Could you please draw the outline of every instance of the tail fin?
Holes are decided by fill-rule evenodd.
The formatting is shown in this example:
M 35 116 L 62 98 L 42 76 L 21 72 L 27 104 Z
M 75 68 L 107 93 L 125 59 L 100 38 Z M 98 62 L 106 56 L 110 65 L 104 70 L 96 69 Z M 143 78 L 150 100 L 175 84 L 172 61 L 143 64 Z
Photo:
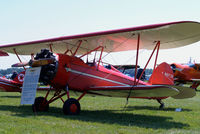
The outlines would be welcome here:
M 165 62 L 164 62 L 159 65 L 157 67 L 153 72 L 149 80 L 149 83 L 153 85 L 159 84 L 160 86 L 160 84 L 163 85 L 174 85 L 173 72 L 170 66 Z
M 23 84 L 25 73 L 25 71 L 23 71 L 19 73 L 13 80 L 14 81 L 18 83 Z

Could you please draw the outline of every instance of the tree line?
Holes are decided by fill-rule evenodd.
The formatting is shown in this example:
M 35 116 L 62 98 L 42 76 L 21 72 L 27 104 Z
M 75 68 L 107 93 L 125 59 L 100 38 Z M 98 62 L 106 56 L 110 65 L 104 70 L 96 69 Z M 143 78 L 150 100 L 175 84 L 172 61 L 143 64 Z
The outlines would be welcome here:
M 25 70 L 22 68 L 9 68 L 7 69 L 0 69 L 0 76 L 5 76 L 13 73 L 14 72 L 20 73 L 21 72 Z M 145 75 L 149 76 L 150 75 L 152 74 L 153 70 L 151 69 L 146 69 L 145 71 Z M 133 70 L 135 69 L 130 69 L 132 70 L 127 70 L 127 74 L 128 73 L 132 76 L 134 76 L 135 71 Z
M 9 74 L 13 74 L 11 73 L 15 72 L 19 73 L 25 70 L 22 68 L 9 68 L 7 69 L 0 69 L 0 76 L 5 76 Z

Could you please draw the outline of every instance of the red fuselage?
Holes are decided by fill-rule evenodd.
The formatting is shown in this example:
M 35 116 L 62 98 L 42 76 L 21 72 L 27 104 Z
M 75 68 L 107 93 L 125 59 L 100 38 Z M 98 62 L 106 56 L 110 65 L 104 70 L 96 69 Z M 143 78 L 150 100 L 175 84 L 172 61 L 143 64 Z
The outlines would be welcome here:
M 19 88 L 23 85 L 12 80 L 10 80 L 6 78 L 0 77 L 0 89 L 1 91 L 12 92 L 21 92 L 21 88 Z
M 184 65 L 175 63 L 171 64 L 176 68 L 174 74 L 175 80 L 177 81 L 181 81 L 179 82 L 184 81 L 186 82 L 187 81 L 192 81 L 192 79 L 200 79 L 200 66 L 198 64 Z
M 99 65 L 99 66 L 95 63 L 84 63 L 84 61 L 79 58 L 61 54 L 58 54 L 58 66 L 56 75 L 52 81 L 51 80 L 51 85 L 55 88 L 65 88 L 67 85 L 70 89 L 80 91 L 88 90 L 86 89 L 91 87 L 108 86 L 126 86 L 133 85 L 134 83 L 134 78 L 125 75 L 117 70 L 113 69 L 108 69 L 103 66 Z M 149 84 L 142 81 L 139 81 L 138 85 L 149 85 Z

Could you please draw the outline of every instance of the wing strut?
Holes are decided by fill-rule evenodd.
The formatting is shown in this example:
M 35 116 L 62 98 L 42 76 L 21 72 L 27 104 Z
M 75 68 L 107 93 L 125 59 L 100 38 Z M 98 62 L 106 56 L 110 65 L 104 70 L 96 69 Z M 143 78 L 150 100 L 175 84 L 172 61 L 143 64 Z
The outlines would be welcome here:
M 139 82 L 139 81 L 141 78 L 143 74 L 146 69 L 146 68 L 148 65 L 156 49 L 157 49 L 155 60 L 154 65 L 154 69 L 155 69 L 157 61 L 159 51 L 160 47 L 160 41 L 155 41 L 157 42 L 148 60 L 141 74 L 141 76 L 140 74 L 138 81 L 136 78 L 137 72 L 138 60 L 139 56 L 139 52 L 140 38 L 140 34 L 138 34 L 137 42 L 137 46 L 136 59 L 135 75 L 134 82 L 134 86 L 137 86 Z M 133 88 L 131 88 L 127 97 L 127 101 L 126 106 L 128 104 L 128 100 L 130 96 L 132 89 Z
M 50 51 L 53 52 L 52 46 L 53 46 L 52 42 L 50 45 L 49 43 Z
M 160 46 L 160 41 L 157 41 L 156 45 L 153 50 L 144 68 L 140 76 L 139 75 L 139 79 L 137 81 L 136 86 L 139 82 L 139 80 L 140 80 L 148 65 L 156 49 L 157 49 L 156 59 L 155 60 L 154 68 L 155 70 L 155 66 L 157 61 L 158 53 Z
M 136 86 L 137 82 L 136 84 L 136 80 L 137 68 L 138 64 L 139 50 L 140 38 L 140 34 L 138 34 L 137 43 L 137 47 L 136 60 L 135 74 L 134 82 L 134 86 Z M 127 100 L 126 104 L 124 108 L 125 108 L 128 103 L 128 100 L 131 94 L 133 88 L 130 88 L 129 94 L 128 95 L 126 99 L 127 99 Z
M 19 53 L 17 53 L 15 48 L 13 48 L 13 50 L 17 57 L 20 62 L 21 64 L 22 62 L 18 54 Z M 26 69 L 23 65 L 24 70 L 26 70 Z
M 72 56 L 75 56 L 82 43 L 82 40 L 80 40 L 76 50 L 75 51 Z
M 154 71 L 156 66 L 158 55 L 158 54 L 160 46 L 160 41 L 158 41 L 157 44 L 158 47 L 155 60 L 154 67 Z
M 80 58 L 84 57 L 86 55 L 90 54 L 91 52 L 96 51 L 99 49 L 101 49 L 100 57 L 98 62 L 97 69 L 99 68 L 99 65 L 101 61 L 104 48 L 103 46 L 98 46 L 98 47 L 84 54 L 79 57 Z
M 136 63 L 135 74 L 134 85 L 138 84 L 136 82 L 137 68 L 138 62 L 139 50 L 140 36 L 140 34 L 138 34 L 137 44 L 137 48 L 136 59 Z

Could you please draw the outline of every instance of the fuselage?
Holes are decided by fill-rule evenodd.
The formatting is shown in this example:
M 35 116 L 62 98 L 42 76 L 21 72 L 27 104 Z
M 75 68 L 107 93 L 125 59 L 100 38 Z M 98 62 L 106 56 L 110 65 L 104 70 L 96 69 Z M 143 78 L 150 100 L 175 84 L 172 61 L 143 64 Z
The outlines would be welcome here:
M 1 91 L 12 92 L 21 92 L 21 88 L 19 88 L 23 85 L 12 80 L 10 80 L 6 78 L 0 77 L 0 89 Z
M 200 79 L 200 68 L 198 64 L 194 64 L 186 65 L 174 63 L 170 66 L 174 66 L 175 70 L 174 72 L 174 76 L 176 81 L 192 81 L 192 79 Z
M 71 89 L 79 91 L 88 90 L 86 89 L 92 87 L 109 86 L 127 86 L 134 85 L 134 78 L 128 76 L 113 68 L 108 69 L 103 66 L 96 63 L 85 63 L 81 58 L 60 54 L 57 55 L 58 63 L 57 72 L 54 78 L 51 82 L 51 85 L 55 88 L 64 88 L 67 86 Z M 142 81 L 140 81 L 139 80 L 138 85 L 147 85 L 149 84 Z

